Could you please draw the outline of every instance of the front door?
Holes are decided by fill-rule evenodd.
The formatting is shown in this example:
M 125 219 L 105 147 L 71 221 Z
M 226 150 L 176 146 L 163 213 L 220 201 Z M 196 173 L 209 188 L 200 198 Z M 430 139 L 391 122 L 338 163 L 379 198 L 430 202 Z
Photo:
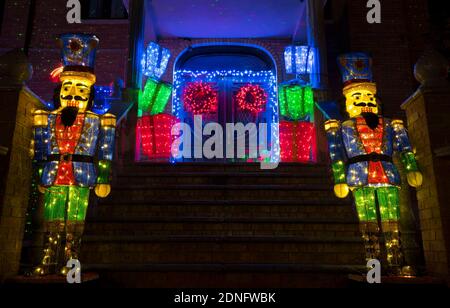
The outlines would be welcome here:
M 272 72 L 232 71 L 234 72 L 217 72 L 213 73 L 197 72 L 176 76 L 179 83 L 175 85 L 176 91 L 174 101 L 174 111 L 178 111 L 177 117 L 191 127 L 191 157 L 183 157 L 177 161 L 183 162 L 256 162 L 260 161 L 258 146 L 260 139 L 264 136 L 260 134 L 261 123 L 269 124 L 267 128 L 266 139 L 269 145 L 275 141 L 270 125 L 277 113 L 276 105 L 276 86 Z M 214 153 L 223 153 L 223 156 L 212 158 L 205 154 L 205 147 L 209 146 L 207 142 L 211 135 L 205 134 L 203 130 L 209 123 L 217 123 L 222 129 L 222 150 Z M 235 127 L 231 132 L 226 127 L 231 124 Z M 201 116 L 201 125 L 198 117 Z M 229 133 L 234 132 L 234 136 Z

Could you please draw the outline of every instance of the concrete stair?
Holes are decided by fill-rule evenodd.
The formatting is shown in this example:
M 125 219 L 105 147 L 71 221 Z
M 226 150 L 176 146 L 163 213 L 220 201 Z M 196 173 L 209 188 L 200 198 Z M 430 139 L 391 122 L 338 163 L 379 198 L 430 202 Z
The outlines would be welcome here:
M 82 261 L 88 269 L 99 271 L 106 278 L 105 283 L 128 286 L 167 286 L 171 287 L 192 286 L 235 286 L 247 280 L 250 286 L 265 286 L 268 282 L 260 276 L 273 281 L 273 287 L 282 286 L 298 287 L 309 282 L 312 277 L 329 277 L 325 285 L 332 281 L 338 285 L 344 283 L 347 273 L 356 273 L 363 270 L 364 256 L 363 246 L 358 231 L 358 223 L 349 199 L 339 200 L 333 195 L 331 174 L 327 165 L 307 165 L 283 164 L 274 170 L 260 170 L 258 164 L 219 164 L 202 163 L 170 165 L 162 164 L 137 164 L 119 169 L 113 183 L 113 191 L 109 197 L 100 201 L 89 210 L 83 244 Z

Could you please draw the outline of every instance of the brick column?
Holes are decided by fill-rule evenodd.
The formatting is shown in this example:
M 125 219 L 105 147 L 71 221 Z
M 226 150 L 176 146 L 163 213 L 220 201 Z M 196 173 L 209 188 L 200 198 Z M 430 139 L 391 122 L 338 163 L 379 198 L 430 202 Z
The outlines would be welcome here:
M 402 106 L 407 114 L 409 132 L 412 144 L 416 147 L 418 162 L 424 177 L 422 187 L 417 189 L 417 195 L 424 252 L 427 271 L 432 275 L 449 279 L 450 225 L 450 209 L 449 205 L 450 195 L 450 123 L 449 119 L 450 111 L 450 83 L 445 78 L 447 61 L 435 52 L 430 52 L 420 59 L 415 68 L 415 76 L 422 85 Z
M 22 83 L 31 76 L 31 68 L 22 54 L 15 51 L 2 56 L 0 60 L 3 69 L 0 73 L 0 146 L 2 150 L 0 154 L 0 274 L 0 283 L 6 278 L 18 274 L 26 214 L 28 202 L 32 168 L 29 153 L 32 130 L 32 111 L 42 107 L 41 101 Z
M 130 22 L 129 33 L 129 53 L 128 62 L 127 83 L 127 87 L 133 89 L 140 88 L 142 80 L 142 75 L 140 67 L 141 58 L 143 54 L 144 48 L 144 38 L 145 10 L 144 1 L 138 0 L 130 0 L 129 7 L 129 18 Z

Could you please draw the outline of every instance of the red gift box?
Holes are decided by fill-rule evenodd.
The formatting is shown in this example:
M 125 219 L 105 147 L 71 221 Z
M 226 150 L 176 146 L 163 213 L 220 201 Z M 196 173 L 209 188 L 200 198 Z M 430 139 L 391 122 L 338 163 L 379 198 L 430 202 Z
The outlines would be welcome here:
M 159 114 L 155 115 L 148 115 L 138 118 L 137 127 L 137 141 L 140 145 L 141 153 L 151 159 L 171 159 L 171 149 L 174 138 L 171 134 L 173 126 L 178 123 L 178 119 L 175 116 L 167 114 Z
M 282 121 L 280 124 L 280 154 L 282 162 L 312 162 L 316 161 L 316 134 L 314 124 L 309 122 L 294 122 Z

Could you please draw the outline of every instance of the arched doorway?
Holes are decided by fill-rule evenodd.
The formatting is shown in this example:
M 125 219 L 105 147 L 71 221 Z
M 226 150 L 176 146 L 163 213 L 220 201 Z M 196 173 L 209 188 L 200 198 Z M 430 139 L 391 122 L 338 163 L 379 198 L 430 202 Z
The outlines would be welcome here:
M 219 162 L 255 162 L 263 160 L 271 162 L 278 162 L 279 158 L 279 113 L 277 93 L 276 63 L 270 54 L 259 46 L 233 43 L 195 45 L 190 47 L 182 52 L 175 61 L 173 82 L 174 88 L 172 100 L 172 113 L 182 122 L 191 127 L 192 134 L 184 137 L 190 139 L 191 151 L 191 156 L 175 159 L 179 162 L 203 162 L 208 161 Z M 223 157 L 205 157 L 203 151 L 205 142 L 211 137 L 203 134 L 203 129 L 210 124 L 217 125 L 223 128 L 221 137 L 223 141 Z M 234 125 L 235 131 L 229 130 L 229 125 Z M 230 139 L 234 143 L 230 150 Z M 253 146 L 256 139 L 258 147 Z M 240 143 L 236 140 L 246 140 Z

